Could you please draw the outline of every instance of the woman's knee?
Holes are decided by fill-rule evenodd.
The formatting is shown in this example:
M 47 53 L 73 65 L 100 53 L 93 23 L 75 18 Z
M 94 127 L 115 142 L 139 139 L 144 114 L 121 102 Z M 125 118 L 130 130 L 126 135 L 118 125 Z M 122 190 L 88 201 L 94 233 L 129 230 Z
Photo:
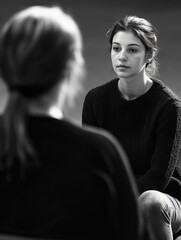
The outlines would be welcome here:
M 162 212 L 163 214 L 165 207 L 166 209 L 166 204 L 164 200 L 164 194 L 158 191 L 153 190 L 149 190 L 141 194 L 139 198 L 138 197 L 138 202 L 140 207 L 143 212 L 145 212 L 150 215 L 162 215 Z

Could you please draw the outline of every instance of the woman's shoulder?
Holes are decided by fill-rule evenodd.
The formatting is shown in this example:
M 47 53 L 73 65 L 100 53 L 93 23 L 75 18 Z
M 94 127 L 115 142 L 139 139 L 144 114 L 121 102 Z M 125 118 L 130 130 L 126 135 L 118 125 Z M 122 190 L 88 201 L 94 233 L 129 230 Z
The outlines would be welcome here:
M 81 125 L 77 125 L 70 123 L 66 123 L 67 126 L 67 124 L 69 125 L 69 129 L 73 135 L 76 135 L 77 139 L 81 141 L 85 147 L 85 148 L 89 148 L 93 150 L 106 152 L 107 151 L 114 155 L 119 152 L 121 152 L 121 156 L 125 154 L 124 151 L 121 146 L 112 134 L 105 130 L 99 128 L 86 125 L 82 126 Z
M 181 101 L 177 94 L 173 91 L 175 90 L 170 89 L 172 88 L 160 80 L 158 79 L 153 79 L 153 81 L 155 84 L 156 86 L 157 84 L 157 88 L 160 88 L 165 96 L 168 96 L 170 100 L 171 99 Z
M 177 94 L 166 84 L 160 80 L 158 79 L 153 79 L 153 80 L 155 87 L 155 91 L 156 89 L 155 94 L 157 90 L 158 97 L 159 95 L 160 101 L 162 100 L 165 104 L 166 104 L 177 107 L 181 107 L 181 100 Z
M 115 141 L 111 135 L 105 131 L 94 127 L 84 126 L 78 123 L 76 123 L 66 118 L 62 118 L 61 120 L 50 117 L 44 116 L 29 116 L 27 123 L 28 131 L 33 142 L 41 141 L 46 139 L 46 142 L 59 148 L 63 143 L 63 146 L 72 146 L 72 149 L 76 150 L 79 149 L 86 154 L 88 154 L 92 152 L 96 152 L 103 151 L 108 148 L 113 149 L 117 148 Z M 1 124 L 0 127 L 1 130 Z
M 77 135 L 77 137 L 86 143 L 85 145 L 89 144 L 88 145 L 90 146 L 90 144 L 97 146 L 108 144 L 113 145 L 117 144 L 115 141 L 114 137 L 107 131 L 99 128 L 86 125 L 82 126 L 83 125 L 76 124 L 66 121 L 64 121 L 64 124 L 66 124 L 67 128 L 73 135 Z

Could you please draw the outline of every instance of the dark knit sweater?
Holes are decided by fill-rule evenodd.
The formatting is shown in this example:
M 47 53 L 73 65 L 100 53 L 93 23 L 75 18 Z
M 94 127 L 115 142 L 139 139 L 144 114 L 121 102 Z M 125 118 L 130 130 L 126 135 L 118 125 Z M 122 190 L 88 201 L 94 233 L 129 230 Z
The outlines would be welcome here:
M 177 96 L 164 84 L 160 80 L 153 79 L 153 86 L 143 95 L 134 100 L 125 100 L 118 89 L 118 79 L 113 80 L 89 91 L 84 101 L 82 121 L 85 124 L 91 125 L 106 129 L 116 136 L 125 150 L 133 170 L 137 182 L 138 188 L 141 193 L 147 190 L 156 190 L 164 192 L 181 199 L 181 161 L 180 157 L 181 137 L 181 102 Z
M 28 118 L 28 134 L 36 151 L 39 160 L 41 164 L 39 168 L 35 167 L 27 169 L 25 180 L 18 179 L 18 167 L 17 162 L 12 170 L 13 178 L 11 182 L 7 182 L 5 176 L 4 171 L 0 170 L 0 233 L 13 234 L 38 237 L 44 239 L 44 238 L 69 240 L 74 239 L 86 240 L 95 239 L 121 239 L 122 237 L 127 240 L 134 239 L 138 240 L 138 233 L 140 229 L 140 223 L 137 206 L 137 193 L 135 189 L 135 185 L 124 153 L 115 139 L 107 133 L 101 131 L 88 128 L 83 129 L 64 120 L 59 120 L 43 116 L 32 116 Z M 4 144 L 3 130 L 0 116 L 0 146 Z

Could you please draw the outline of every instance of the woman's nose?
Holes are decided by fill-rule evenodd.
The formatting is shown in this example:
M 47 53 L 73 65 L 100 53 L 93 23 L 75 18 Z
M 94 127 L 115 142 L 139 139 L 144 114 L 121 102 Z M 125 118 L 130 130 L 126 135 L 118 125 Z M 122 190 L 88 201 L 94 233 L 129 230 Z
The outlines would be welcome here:
M 123 49 L 121 52 L 120 50 L 119 56 L 119 60 L 122 61 L 126 61 L 127 60 L 127 56 L 125 51 Z

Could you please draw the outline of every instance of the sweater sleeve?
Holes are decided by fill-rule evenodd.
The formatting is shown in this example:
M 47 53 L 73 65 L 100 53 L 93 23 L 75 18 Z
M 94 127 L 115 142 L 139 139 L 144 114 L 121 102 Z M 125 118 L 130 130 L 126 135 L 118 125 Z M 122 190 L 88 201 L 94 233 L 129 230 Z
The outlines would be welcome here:
M 179 102 L 172 102 L 165 105 L 160 112 L 159 117 L 158 123 L 156 127 L 156 140 L 154 152 L 151 161 L 151 165 L 149 170 L 143 175 L 137 178 L 137 182 L 139 190 L 141 193 L 147 190 L 154 189 L 152 190 L 164 191 L 170 181 L 179 160 L 179 155 L 181 143 L 181 108 Z

